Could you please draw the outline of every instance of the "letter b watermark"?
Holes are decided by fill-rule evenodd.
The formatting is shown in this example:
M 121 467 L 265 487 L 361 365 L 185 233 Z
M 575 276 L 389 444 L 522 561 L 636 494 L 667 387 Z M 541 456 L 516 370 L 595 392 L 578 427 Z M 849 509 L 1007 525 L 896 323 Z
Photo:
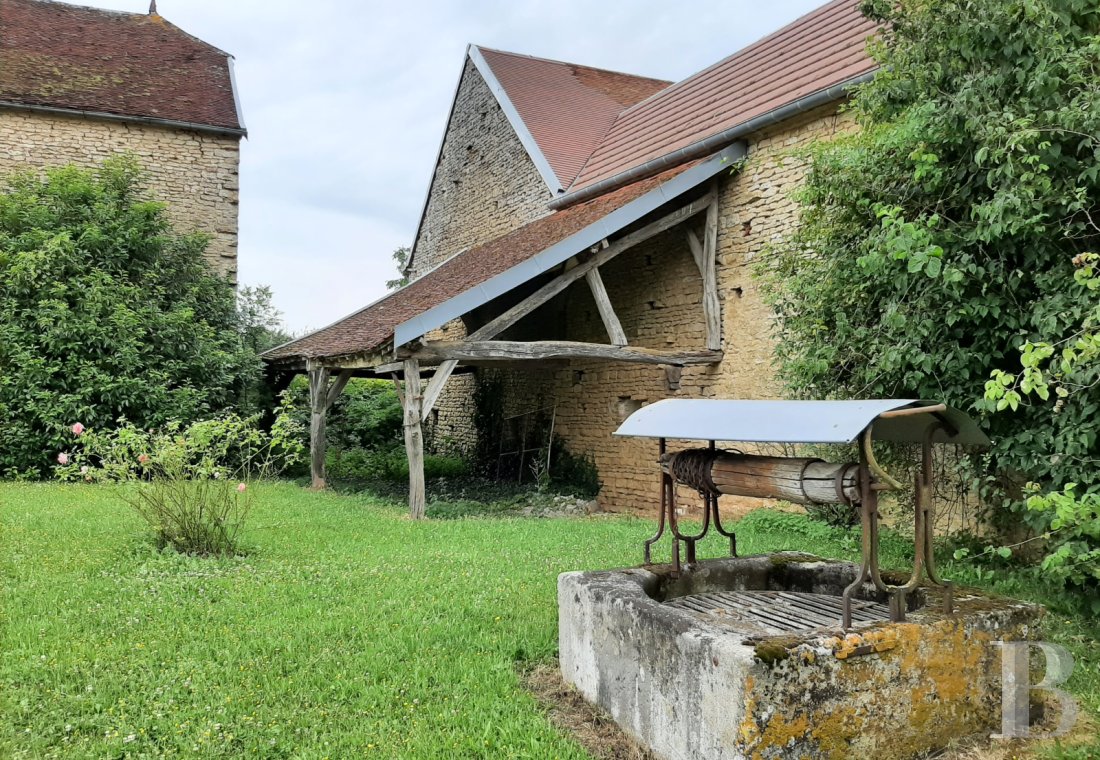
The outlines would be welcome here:
M 1077 720 L 1078 708 L 1076 700 L 1066 691 L 1058 687 L 1070 677 L 1074 664 L 1073 656 L 1062 646 L 1046 642 L 1012 641 L 997 641 L 993 644 L 1002 649 L 1002 719 L 1001 732 L 990 735 L 993 739 L 1047 738 L 1065 735 L 1071 730 Z M 1057 697 L 1060 704 L 1060 715 L 1057 727 L 1051 732 L 1044 734 L 1033 734 L 1030 730 L 1029 694 L 1032 689 L 1048 691 Z M 1030 682 L 1029 651 L 1032 646 L 1043 652 L 1045 659 L 1045 672 L 1041 681 L 1033 686 Z

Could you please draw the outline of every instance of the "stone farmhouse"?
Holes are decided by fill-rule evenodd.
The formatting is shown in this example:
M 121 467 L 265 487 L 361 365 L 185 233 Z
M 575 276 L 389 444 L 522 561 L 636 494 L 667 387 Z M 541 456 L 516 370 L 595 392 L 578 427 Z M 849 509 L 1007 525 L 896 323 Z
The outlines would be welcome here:
M 798 221 L 792 196 L 807 168 L 793 153 L 810 143 L 854 128 L 840 108 L 852 86 L 871 77 L 876 66 L 865 50 L 877 27 L 859 13 L 854 0 L 836 0 L 677 84 L 474 46 L 468 48 L 409 263 L 410 285 L 325 328 L 273 350 L 265 356 L 276 371 L 310 371 L 313 402 L 315 484 L 323 484 L 323 415 L 351 375 L 403 376 L 413 515 L 423 499 L 417 479 L 423 437 L 469 441 L 478 378 L 497 377 L 505 426 L 493 433 L 523 454 L 527 436 L 514 428 L 540 414 L 571 452 L 593 456 L 602 484 L 600 506 L 612 509 L 651 508 L 656 491 L 655 443 L 611 437 L 624 418 L 640 406 L 668 397 L 769 398 L 782 392 L 773 371 L 772 315 L 751 275 L 754 257 Z
M 148 14 L 121 13 L 43 0 L 0 0 L 0 172 L 67 164 L 92 166 L 117 153 L 133 153 L 147 170 L 152 195 L 167 205 L 169 216 L 180 231 L 200 230 L 212 236 L 207 256 L 213 268 L 236 281 L 237 257 L 240 140 L 246 135 L 234 82 L 232 56 L 186 33 L 157 14 L 154 1 Z

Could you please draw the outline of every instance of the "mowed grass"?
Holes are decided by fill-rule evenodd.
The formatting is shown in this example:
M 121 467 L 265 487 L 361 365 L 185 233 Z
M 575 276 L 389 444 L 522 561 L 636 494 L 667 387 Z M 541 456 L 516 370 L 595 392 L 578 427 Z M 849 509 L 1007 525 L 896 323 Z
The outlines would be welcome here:
M 556 576 L 563 571 L 638 564 L 641 540 L 652 532 L 652 522 L 625 518 L 406 520 L 399 506 L 356 496 L 311 493 L 288 483 L 263 486 L 244 538 L 250 554 L 237 559 L 211 560 L 156 553 L 143 538 L 143 526 L 106 487 L 0 483 L 0 575 L 4 591 L 0 683 L 5 719 L 0 730 L 0 758 L 175 757 L 345 758 L 370 756 L 414 758 L 478 757 L 585 758 L 584 751 L 550 724 L 538 704 L 523 690 L 517 670 L 525 664 L 550 660 L 556 653 Z M 743 522 L 738 542 L 744 553 L 797 548 L 835 557 L 858 552 L 856 536 L 791 516 L 756 513 Z M 1100 686 L 1087 675 L 1100 659 L 1086 621 L 1053 615 L 1053 637 L 1072 646 L 1080 667 L 1071 686 L 1094 711 Z M 890 540 L 884 549 L 895 565 L 904 561 L 905 541 Z M 1024 596 L 1041 592 L 1018 582 L 1014 588 Z M 708 554 L 721 553 L 722 542 L 707 542 Z

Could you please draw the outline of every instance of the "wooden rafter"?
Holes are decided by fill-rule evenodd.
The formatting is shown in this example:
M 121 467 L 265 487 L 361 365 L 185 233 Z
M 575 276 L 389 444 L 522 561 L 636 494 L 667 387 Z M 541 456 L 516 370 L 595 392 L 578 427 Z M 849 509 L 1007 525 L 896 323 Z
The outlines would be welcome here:
M 586 278 L 599 312 L 612 344 L 618 346 L 628 346 L 628 340 L 620 322 L 613 308 L 598 268 L 593 268 L 587 272 Z
M 469 336 L 469 340 L 480 340 L 494 337 L 562 292 L 574 282 L 586 276 L 588 272 L 601 266 L 627 250 L 706 210 L 714 199 L 714 193 L 708 194 L 615 241 L 576 266 L 564 272 L 518 304 L 480 328 Z

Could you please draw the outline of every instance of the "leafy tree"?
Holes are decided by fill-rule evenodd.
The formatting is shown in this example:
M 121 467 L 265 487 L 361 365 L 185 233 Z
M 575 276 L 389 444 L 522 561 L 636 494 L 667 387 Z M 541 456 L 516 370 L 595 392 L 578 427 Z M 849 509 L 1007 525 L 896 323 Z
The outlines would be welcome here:
M 257 355 L 291 340 L 293 336 L 285 329 L 281 312 L 273 305 L 273 294 L 270 286 L 244 286 L 239 288 L 237 295 L 238 329 L 247 348 Z
M 1025 521 L 1038 531 L 1050 526 L 1050 513 L 1024 508 L 1025 484 L 1033 481 L 1048 489 L 1076 482 L 1079 492 L 1100 488 L 1098 364 L 1079 363 L 1073 382 L 1079 390 L 1056 407 L 1023 403 L 1021 396 L 984 399 L 983 386 L 993 370 L 1009 366 L 1019 344 L 1064 341 L 1079 333 L 1095 307 L 1073 284 L 1074 261 L 1100 247 L 1100 9 L 1093 0 L 870 0 L 863 10 L 892 29 L 872 48 L 882 68 L 874 81 L 862 87 L 851 105 L 861 131 L 815 151 L 808 183 L 802 195 L 803 223 L 763 266 L 767 289 L 781 317 L 780 354 L 785 380 L 800 394 L 828 397 L 909 397 L 939 399 L 982 414 L 995 445 L 989 456 L 968 463 L 984 497 L 1008 525 Z
M 185 423 L 236 405 L 246 384 L 257 382 L 261 367 L 255 354 L 241 339 L 233 285 L 211 271 L 202 257 L 208 240 L 202 234 L 177 234 L 170 228 L 163 205 L 150 201 L 142 187 L 142 172 L 132 158 L 114 158 L 95 171 L 71 167 L 48 170 L 44 176 L 23 173 L 10 178 L 0 198 L 0 475 L 43 475 L 71 439 L 71 423 L 109 429 L 121 416 L 142 428 L 161 427 L 171 420 Z
M 406 266 L 410 252 L 410 247 L 403 246 L 396 249 L 391 255 L 393 262 L 394 260 L 400 277 L 386 281 L 386 287 L 391 290 L 399 289 L 409 284 L 410 279 L 409 275 L 406 271 Z

